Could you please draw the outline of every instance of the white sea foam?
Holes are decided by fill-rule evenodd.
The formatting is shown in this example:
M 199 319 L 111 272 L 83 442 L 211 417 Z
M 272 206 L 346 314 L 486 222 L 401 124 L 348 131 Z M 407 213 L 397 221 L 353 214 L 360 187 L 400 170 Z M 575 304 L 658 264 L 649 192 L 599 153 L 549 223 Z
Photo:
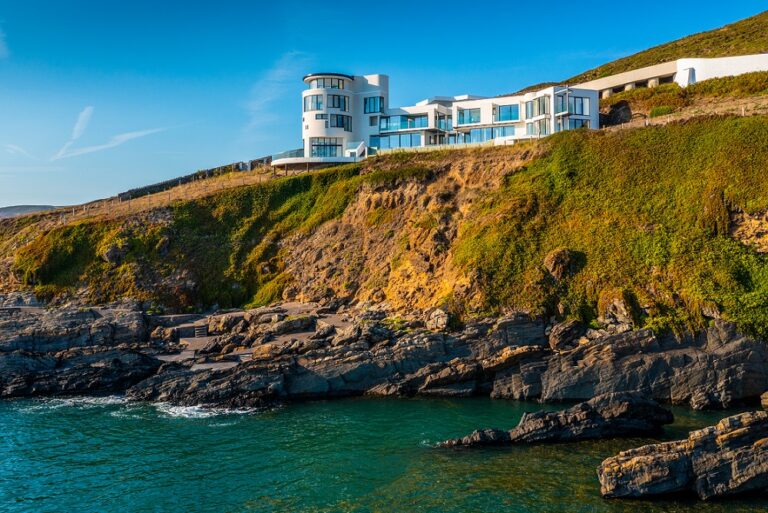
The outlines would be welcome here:
M 216 408 L 209 408 L 198 405 L 196 406 L 177 406 L 166 403 L 156 403 L 155 406 L 159 412 L 166 416 L 173 417 L 196 419 L 213 417 L 225 415 L 242 415 L 255 413 L 260 410 L 256 408 L 242 408 L 238 409 Z
M 98 397 L 80 396 L 60 398 L 48 398 L 35 400 L 32 404 L 24 409 L 30 411 L 55 410 L 55 409 L 76 407 L 79 408 L 91 408 L 124 404 L 128 401 L 122 396 L 113 395 L 111 396 L 100 396 Z

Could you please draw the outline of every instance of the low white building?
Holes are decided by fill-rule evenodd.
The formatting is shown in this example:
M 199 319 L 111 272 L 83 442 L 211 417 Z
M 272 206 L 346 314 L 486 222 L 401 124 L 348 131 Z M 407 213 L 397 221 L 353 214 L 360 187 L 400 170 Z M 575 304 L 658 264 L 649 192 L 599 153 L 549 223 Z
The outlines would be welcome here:
M 683 58 L 673 61 L 662 63 L 580 83 L 576 87 L 598 90 L 601 98 L 606 98 L 616 93 L 642 87 L 654 87 L 660 84 L 669 83 L 676 83 L 683 87 L 708 79 L 739 75 L 752 72 L 763 71 L 768 71 L 768 54 L 756 54 L 739 56 L 712 58 Z
M 389 80 L 385 74 L 354 76 L 335 73 L 316 73 L 303 77 L 308 87 L 302 94 L 302 148 L 274 156 L 273 165 L 321 164 L 355 161 L 379 150 L 482 143 L 507 144 L 519 140 L 545 136 L 562 130 L 599 127 L 599 103 L 597 91 L 580 88 L 555 86 L 528 93 L 487 98 L 470 95 L 428 98 L 412 106 L 389 108 Z

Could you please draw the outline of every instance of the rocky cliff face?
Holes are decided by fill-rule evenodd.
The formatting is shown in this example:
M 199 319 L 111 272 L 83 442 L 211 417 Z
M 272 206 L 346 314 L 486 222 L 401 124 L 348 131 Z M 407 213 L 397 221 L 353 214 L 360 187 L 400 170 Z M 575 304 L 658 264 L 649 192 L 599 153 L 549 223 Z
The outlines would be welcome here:
M 544 322 L 525 314 L 474 322 L 458 333 L 435 332 L 419 328 L 398 328 L 385 320 L 383 311 L 348 313 L 341 322 L 336 313 L 281 320 L 279 315 L 256 312 L 214 323 L 218 337 L 204 358 L 219 361 L 229 354 L 248 354 L 250 358 L 231 368 L 196 370 L 177 364 L 166 368 L 157 375 L 129 389 L 131 399 L 234 406 L 256 406 L 278 401 L 368 394 L 394 396 L 424 395 L 455 396 L 486 394 L 499 398 L 536 399 L 545 401 L 584 400 L 615 392 L 638 392 L 662 402 L 689 405 L 694 408 L 724 408 L 761 395 L 768 387 L 768 347 L 762 342 L 742 336 L 732 326 L 720 320 L 702 336 L 690 338 L 656 337 L 651 331 L 641 330 L 583 340 L 570 350 L 551 350 Z
M 0 308 L 0 398 L 122 392 L 128 387 L 154 374 L 162 364 L 146 351 L 151 349 L 145 316 L 136 304 L 126 303 L 115 307 L 94 309 L 74 307 L 47 311 L 37 307 Z
M 655 399 L 676 404 L 689 404 L 695 409 L 727 407 L 742 397 L 758 397 L 768 381 L 768 347 L 762 342 L 740 335 L 732 324 L 717 320 L 713 326 L 696 337 L 659 337 L 649 330 L 640 330 L 602 337 L 568 351 L 559 352 L 547 360 L 525 362 L 502 373 L 495 379 L 492 396 L 501 398 L 536 399 L 547 401 L 584 399 L 616 390 L 643 390 Z
M 694 408 L 722 408 L 759 398 L 768 388 L 768 345 L 738 333 L 733 325 L 721 320 L 697 337 L 659 337 L 647 330 L 631 330 L 616 334 L 618 323 L 578 338 L 581 330 L 566 325 L 562 330 L 526 313 L 474 321 L 458 331 L 449 331 L 444 312 L 434 311 L 422 321 L 404 322 L 377 308 L 332 308 L 294 303 L 209 316 L 148 317 L 135 304 L 125 303 L 103 308 L 67 308 L 46 310 L 36 307 L 0 309 L 0 397 L 127 391 L 129 399 L 213 406 L 261 406 L 285 401 L 358 395 L 410 396 L 415 395 L 456 397 L 480 394 L 496 397 L 547 401 L 588 400 L 604 394 L 632 392 L 663 402 L 689 405 Z M 186 338 L 180 347 L 179 337 L 191 337 L 198 326 L 210 336 L 202 339 Z

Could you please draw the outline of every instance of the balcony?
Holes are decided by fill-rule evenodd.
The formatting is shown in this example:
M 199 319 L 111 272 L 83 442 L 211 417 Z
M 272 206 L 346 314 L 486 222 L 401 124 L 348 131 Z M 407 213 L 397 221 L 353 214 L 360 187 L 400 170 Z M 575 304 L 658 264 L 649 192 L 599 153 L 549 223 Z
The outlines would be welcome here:
M 406 130 L 423 129 L 428 128 L 429 123 L 427 115 L 420 115 L 416 116 L 388 116 L 380 118 L 380 132 L 388 132 Z
M 282 152 L 271 156 L 273 162 L 277 160 L 284 159 L 296 158 L 300 158 L 304 157 L 304 148 L 292 150 Z

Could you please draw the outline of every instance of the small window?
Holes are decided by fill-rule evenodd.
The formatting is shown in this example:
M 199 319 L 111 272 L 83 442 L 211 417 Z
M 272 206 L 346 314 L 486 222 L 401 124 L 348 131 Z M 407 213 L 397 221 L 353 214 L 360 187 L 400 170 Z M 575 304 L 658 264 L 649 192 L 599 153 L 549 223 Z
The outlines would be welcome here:
M 379 117 L 377 116 L 370 116 L 369 121 L 369 126 L 378 126 L 379 121 Z
M 364 99 L 364 113 L 379 113 L 383 112 L 383 97 L 368 97 Z
M 309 95 L 304 98 L 304 111 L 323 110 L 323 95 Z

